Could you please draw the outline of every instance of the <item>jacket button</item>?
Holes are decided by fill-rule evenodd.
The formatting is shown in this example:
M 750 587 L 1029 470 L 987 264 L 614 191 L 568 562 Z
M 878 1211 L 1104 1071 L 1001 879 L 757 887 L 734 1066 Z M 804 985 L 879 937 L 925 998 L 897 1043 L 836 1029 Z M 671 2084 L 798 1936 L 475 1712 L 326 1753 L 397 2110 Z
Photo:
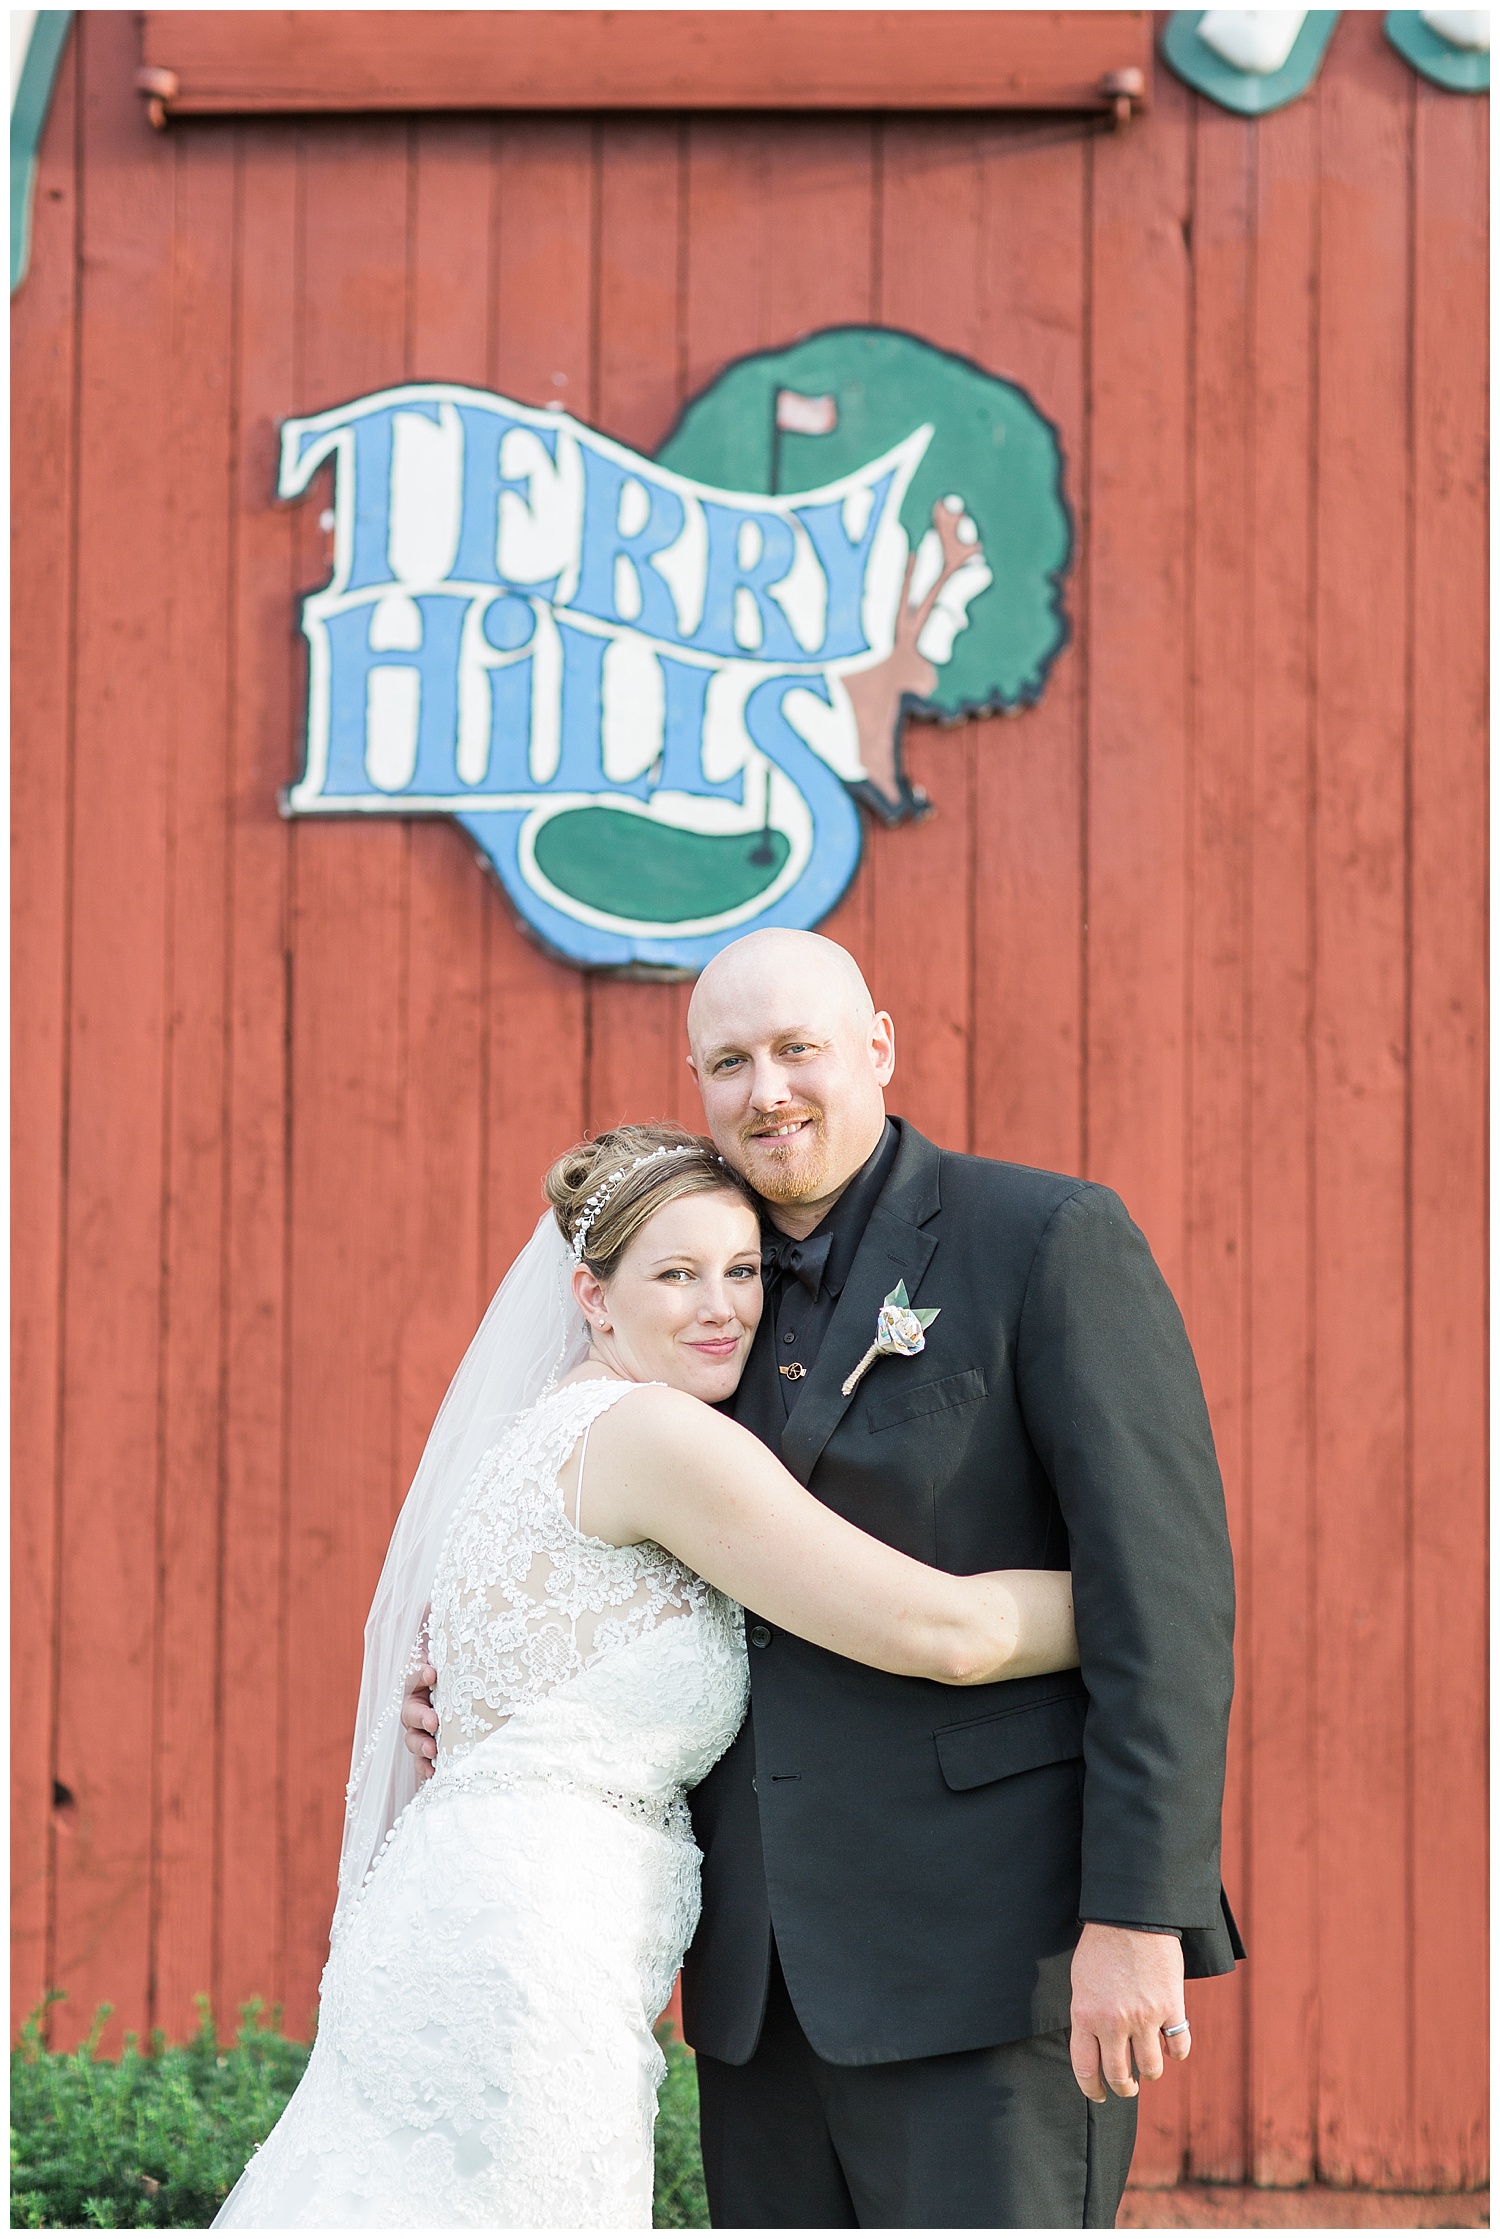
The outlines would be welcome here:
M 763 1649 L 769 1646 L 772 1638 L 771 1629 L 762 1624 L 756 1624 L 750 1628 L 748 1638 L 751 1645 L 758 1649 Z

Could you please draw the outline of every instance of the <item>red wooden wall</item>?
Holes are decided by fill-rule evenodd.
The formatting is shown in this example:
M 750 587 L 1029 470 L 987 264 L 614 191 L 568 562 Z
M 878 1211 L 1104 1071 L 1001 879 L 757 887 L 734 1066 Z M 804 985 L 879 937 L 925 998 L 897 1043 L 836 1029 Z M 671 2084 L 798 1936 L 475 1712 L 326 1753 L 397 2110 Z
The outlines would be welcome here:
M 1484 2159 L 1483 1568 L 1486 103 L 1438 93 L 1396 59 L 1374 14 L 1345 13 L 1312 96 L 1256 124 L 1200 103 L 1160 70 L 1151 115 L 1119 135 L 1067 118 L 359 118 L 145 125 L 128 14 L 80 14 L 42 149 L 33 264 L 15 311 L 15 2009 L 62 1985 L 64 2040 L 108 1997 L 121 2024 L 186 2031 L 200 1989 L 226 2014 L 253 1991 L 310 2020 L 330 1906 L 364 1605 L 429 1417 L 488 1292 L 533 1220 L 544 1162 L 586 1124 L 697 1109 L 682 1059 L 683 988 L 594 982 L 539 957 L 453 826 L 279 821 L 275 789 L 296 771 L 303 681 L 295 605 L 328 568 L 318 494 L 291 510 L 272 503 L 277 422 L 401 378 L 455 378 L 570 406 L 613 435 L 652 448 L 686 397 L 737 355 L 845 319 L 903 325 L 1021 381 L 1062 428 L 1080 533 L 1072 644 L 1035 712 L 914 737 L 910 763 L 940 807 L 921 828 L 878 832 L 835 920 L 902 1030 L 896 1107 L 945 1142 L 1108 1179 L 1141 1219 L 1183 1303 L 1205 1376 L 1226 1476 L 1243 1599 L 1224 1864 L 1254 1960 L 1194 1994 L 1195 2058 L 1146 2101 L 1135 2174 L 1440 2187 L 1478 2182 Z

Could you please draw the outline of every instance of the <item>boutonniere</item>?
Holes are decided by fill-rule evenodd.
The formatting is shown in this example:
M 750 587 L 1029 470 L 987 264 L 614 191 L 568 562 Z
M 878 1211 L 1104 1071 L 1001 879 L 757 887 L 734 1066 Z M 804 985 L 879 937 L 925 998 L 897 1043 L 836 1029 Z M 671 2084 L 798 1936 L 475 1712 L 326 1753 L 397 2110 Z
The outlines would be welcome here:
M 878 1314 L 876 1339 L 841 1387 L 843 1397 L 850 1396 L 862 1378 L 881 1354 L 911 1357 L 923 1350 L 926 1342 L 925 1332 L 942 1310 L 938 1308 L 911 1308 L 905 1285 L 902 1280 L 886 1298 Z

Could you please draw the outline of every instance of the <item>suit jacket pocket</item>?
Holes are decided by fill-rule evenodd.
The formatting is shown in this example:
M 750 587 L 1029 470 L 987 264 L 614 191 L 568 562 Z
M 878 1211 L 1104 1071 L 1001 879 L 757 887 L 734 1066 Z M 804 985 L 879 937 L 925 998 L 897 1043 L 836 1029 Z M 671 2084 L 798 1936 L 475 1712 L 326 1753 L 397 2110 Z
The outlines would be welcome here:
M 1070 1693 L 1019 1706 L 1015 1709 L 935 1731 L 934 1738 L 944 1780 L 951 1790 L 963 1791 L 1082 1755 L 1085 1704 L 1079 1695 Z
M 894 1384 L 886 1396 L 872 1400 L 865 1413 L 869 1430 L 879 1430 L 911 1418 L 944 1411 L 982 1399 L 986 1392 L 986 1379 L 983 1370 L 973 1368 L 929 1382 Z

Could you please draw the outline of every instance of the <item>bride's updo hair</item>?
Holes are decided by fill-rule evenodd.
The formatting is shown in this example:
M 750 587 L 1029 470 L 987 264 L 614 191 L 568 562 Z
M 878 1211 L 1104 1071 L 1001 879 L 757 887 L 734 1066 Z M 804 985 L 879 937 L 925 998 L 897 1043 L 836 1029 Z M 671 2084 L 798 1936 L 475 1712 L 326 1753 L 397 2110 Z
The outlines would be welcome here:
M 551 1166 L 543 1186 L 567 1245 L 573 1250 L 578 1223 L 586 1221 L 581 1260 L 599 1280 L 607 1282 L 636 1233 L 665 1205 L 680 1197 L 732 1189 L 754 1209 L 755 1197 L 740 1175 L 725 1163 L 710 1139 L 662 1121 L 623 1125 L 574 1145 Z

